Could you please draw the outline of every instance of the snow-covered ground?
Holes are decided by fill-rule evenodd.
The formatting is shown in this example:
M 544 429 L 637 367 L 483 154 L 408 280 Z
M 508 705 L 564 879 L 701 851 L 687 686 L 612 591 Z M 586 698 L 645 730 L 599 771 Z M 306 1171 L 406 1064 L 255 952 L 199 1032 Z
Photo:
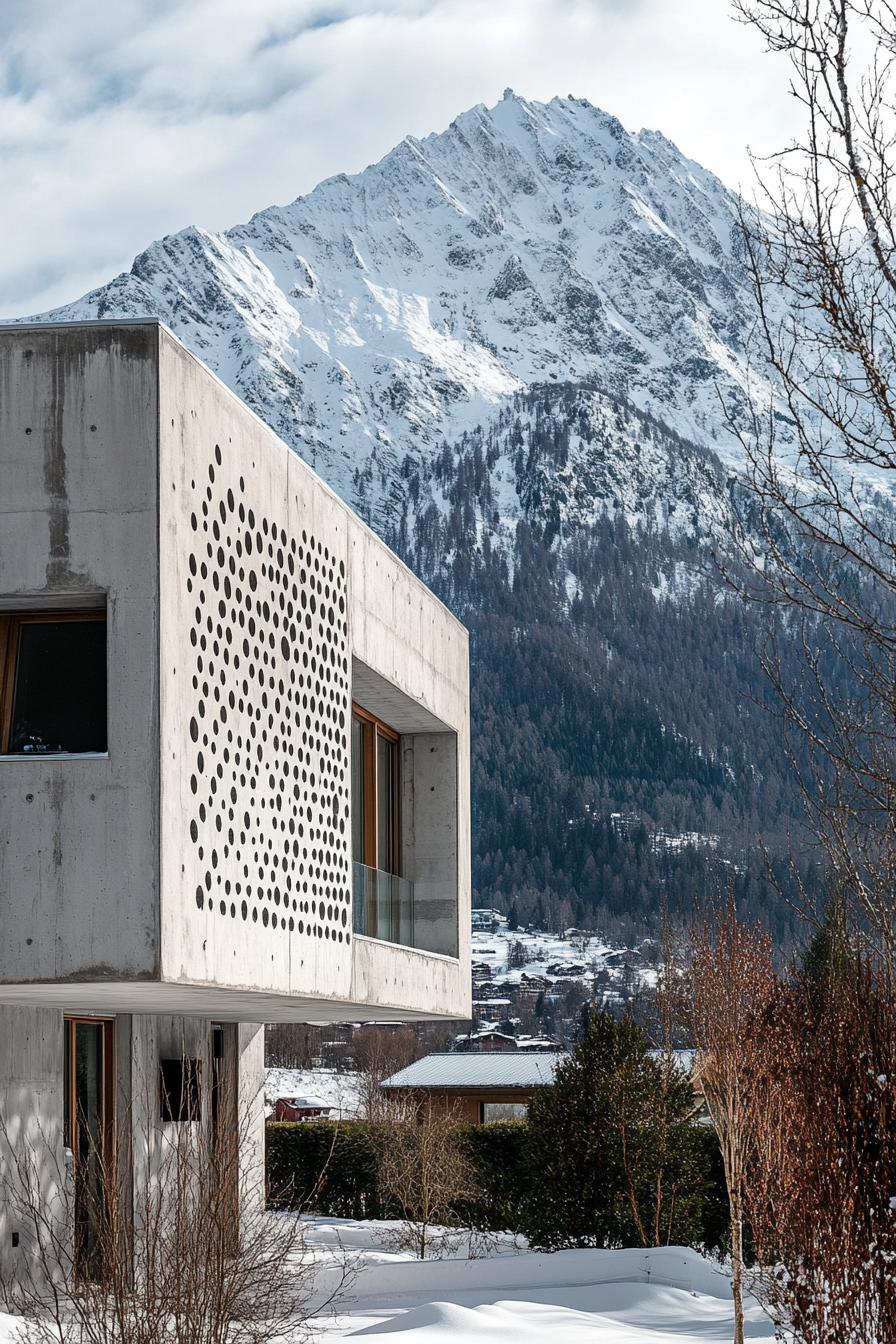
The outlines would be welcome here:
M 332 1110 L 332 1118 L 347 1119 L 356 1118 L 360 1113 L 359 1082 L 357 1074 L 322 1068 L 298 1069 L 271 1067 L 266 1070 L 265 1091 L 265 1108 L 268 1113 L 272 1111 L 275 1103 L 279 1098 L 301 1097 L 319 1101 Z
M 354 1276 L 345 1293 L 315 1323 L 322 1341 L 400 1339 L 403 1344 L 587 1344 L 701 1344 L 732 1339 L 732 1319 L 729 1278 L 693 1251 L 680 1248 L 609 1251 L 582 1250 L 545 1254 L 518 1250 L 510 1238 L 502 1239 L 493 1255 L 468 1259 L 465 1249 L 441 1259 L 422 1261 L 383 1248 L 391 1225 L 315 1219 L 309 1240 L 324 1263 L 338 1242 L 354 1264 Z M 773 1330 L 757 1305 L 748 1304 L 746 1333 L 751 1340 L 773 1339 Z M 341 1271 L 333 1264 L 333 1283 Z
M 396 1224 L 318 1218 L 308 1221 L 307 1252 L 316 1269 L 316 1291 L 321 1301 L 338 1294 L 312 1321 L 312 1338 L 324 1344 L 353 1340 L 400 1340 L 402 1344 L 674 1344 L 709 1344 L 732 1339 L 730 1285 L 727 1276 L 692 1250 L 680 1248 L 605 1251 L 577 1250 L 546 1254 L 520 1250 L 512 1237 L 499 1238 L 491 1253 L 470 1259 L 465 1244 L 438 1259 L 422 1261 L 388 1247 Z M 756 1304 L 748 1301 L 746 1334 L 751 1341 L 773 1339 L 773 1329 Z M 22 1344 L 16 1318 L 0 1315 L 0 1344 Z M 297 1321 L 296 1329 L 283 1335 L 283 1344 L 302 1344 L 308 1337 Z

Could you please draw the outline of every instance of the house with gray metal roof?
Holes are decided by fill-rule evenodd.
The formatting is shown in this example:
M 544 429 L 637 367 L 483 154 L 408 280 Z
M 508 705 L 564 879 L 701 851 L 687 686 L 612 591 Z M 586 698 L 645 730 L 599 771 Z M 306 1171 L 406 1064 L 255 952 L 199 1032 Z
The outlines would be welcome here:
M 498 1120 L 525 1118 L 531 1097 L 540 1089 L 552 1085 L 557 1067 L 566 1056 L 561 1053 L 522 1054 L 515 1052 L 465 1053 L 433 1053 L 398 1071 L 381 1084 L 381 1089 L 394 1097 L 404 1096 L 418 1103 L 450 1112 L 461 1122 L 486 1123 Z

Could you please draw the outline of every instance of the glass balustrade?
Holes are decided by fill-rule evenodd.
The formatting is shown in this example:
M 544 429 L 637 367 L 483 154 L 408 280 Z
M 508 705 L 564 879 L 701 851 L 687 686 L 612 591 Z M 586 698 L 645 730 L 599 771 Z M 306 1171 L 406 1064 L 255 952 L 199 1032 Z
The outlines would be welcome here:
M 353 928 L 355 933 L 406 946 L 414 946 L 414 888 L 411 882 L 395 875 L 355 862 L 353 866 Z

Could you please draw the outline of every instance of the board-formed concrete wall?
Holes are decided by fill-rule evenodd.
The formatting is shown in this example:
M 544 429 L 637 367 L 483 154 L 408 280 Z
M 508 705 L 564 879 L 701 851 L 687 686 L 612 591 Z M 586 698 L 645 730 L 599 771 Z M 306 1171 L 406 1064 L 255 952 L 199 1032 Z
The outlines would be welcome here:
M 39 1229 L 28 1213 L 30 1206 L 41 1209 L 51 1236 L 67 1243 L 68 1231 L 64 1218 L 69 1205 L 69 1172 L 63 1140 L 63 1080 L 64 1042 L 61 1014 L 45 1009 L 0 1007 L 0 1285 L 12 1283 L 17 1275 L 27 1281 L 33 1276 L 40 1280 L 41 1258 L 35 1234 Z
M 57 1009 L 0 1006 L 0 1301 L 5 1291 L 29 1290 L 44 1284 L 47 1270 L 55 1272 L 71 1259 L 74 1192 L 71 1160 L 64 1137 L 64 1014 Z M 113 1051 L 115 1128 L 121 1215 L 134 1231 L 161 1206 L 175 1153 L 181 1153 L 181 1176 L 195 1173 L 208 1150 L 211 1121 L 211 1020 L 190 1016 L 120 1014 L 115 1018 Z M 264 1198 L 263 1028 L 254 1024 L 229 1024 L 225 1029 L 222 1135 L 234 1143 L 234 1158 L 226 1160 L 227 1177 L 232 1186 L 234 1215 L 250 1219 Z M 199 1060 L 202 1122 L 187 1126 L 160 1119 L 160 1061 L 167 1058 Z M 37 1252 L 37 1233 L 44 1239 L 44 1254 Z
M 158 738 L 157 612 L 157 326 L 150 324 L 124 327 L 91 326 L 0 329 L 0 602 L 3 606 L 108 602 L 108 755 L 50 760 L 39 756 L 0 758 L 0 982 L 148 978 L 158 975 L 158 767 L 153 744 Z

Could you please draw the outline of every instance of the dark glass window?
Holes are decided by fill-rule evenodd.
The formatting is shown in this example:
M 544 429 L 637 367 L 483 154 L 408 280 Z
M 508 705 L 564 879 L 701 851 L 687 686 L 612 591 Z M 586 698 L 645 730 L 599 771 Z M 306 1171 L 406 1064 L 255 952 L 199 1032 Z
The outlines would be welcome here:
M 391 739 L 377 733 L 377 868 L 390 873 L 397 873 L 396 854 L 397 746 Z
M 107 747 L 106 619 L 103 611 L 75 613 L 0 613 L 0 751 L 9 754 L 105 752 Z
M 161 1059 L 160 1064 L 160 1117 L 163 1122 L 187 1122 L 198 1121 L 201 1117 L 200 1060 L 184 1058 L 180 1059 Z
M 65 1061 L 64 1108 L 65 1142 L 71 1153 L 74 1203 L 73 1232 L 75 1269 L 78 1277 L 97 1280 L 102 1274 L 104 1235 L 108 1213 L 106 1177 L 112 1152 L 113 1116 L 113 1021 L 101 1019 L 66 1019 L 64 1023 Z

